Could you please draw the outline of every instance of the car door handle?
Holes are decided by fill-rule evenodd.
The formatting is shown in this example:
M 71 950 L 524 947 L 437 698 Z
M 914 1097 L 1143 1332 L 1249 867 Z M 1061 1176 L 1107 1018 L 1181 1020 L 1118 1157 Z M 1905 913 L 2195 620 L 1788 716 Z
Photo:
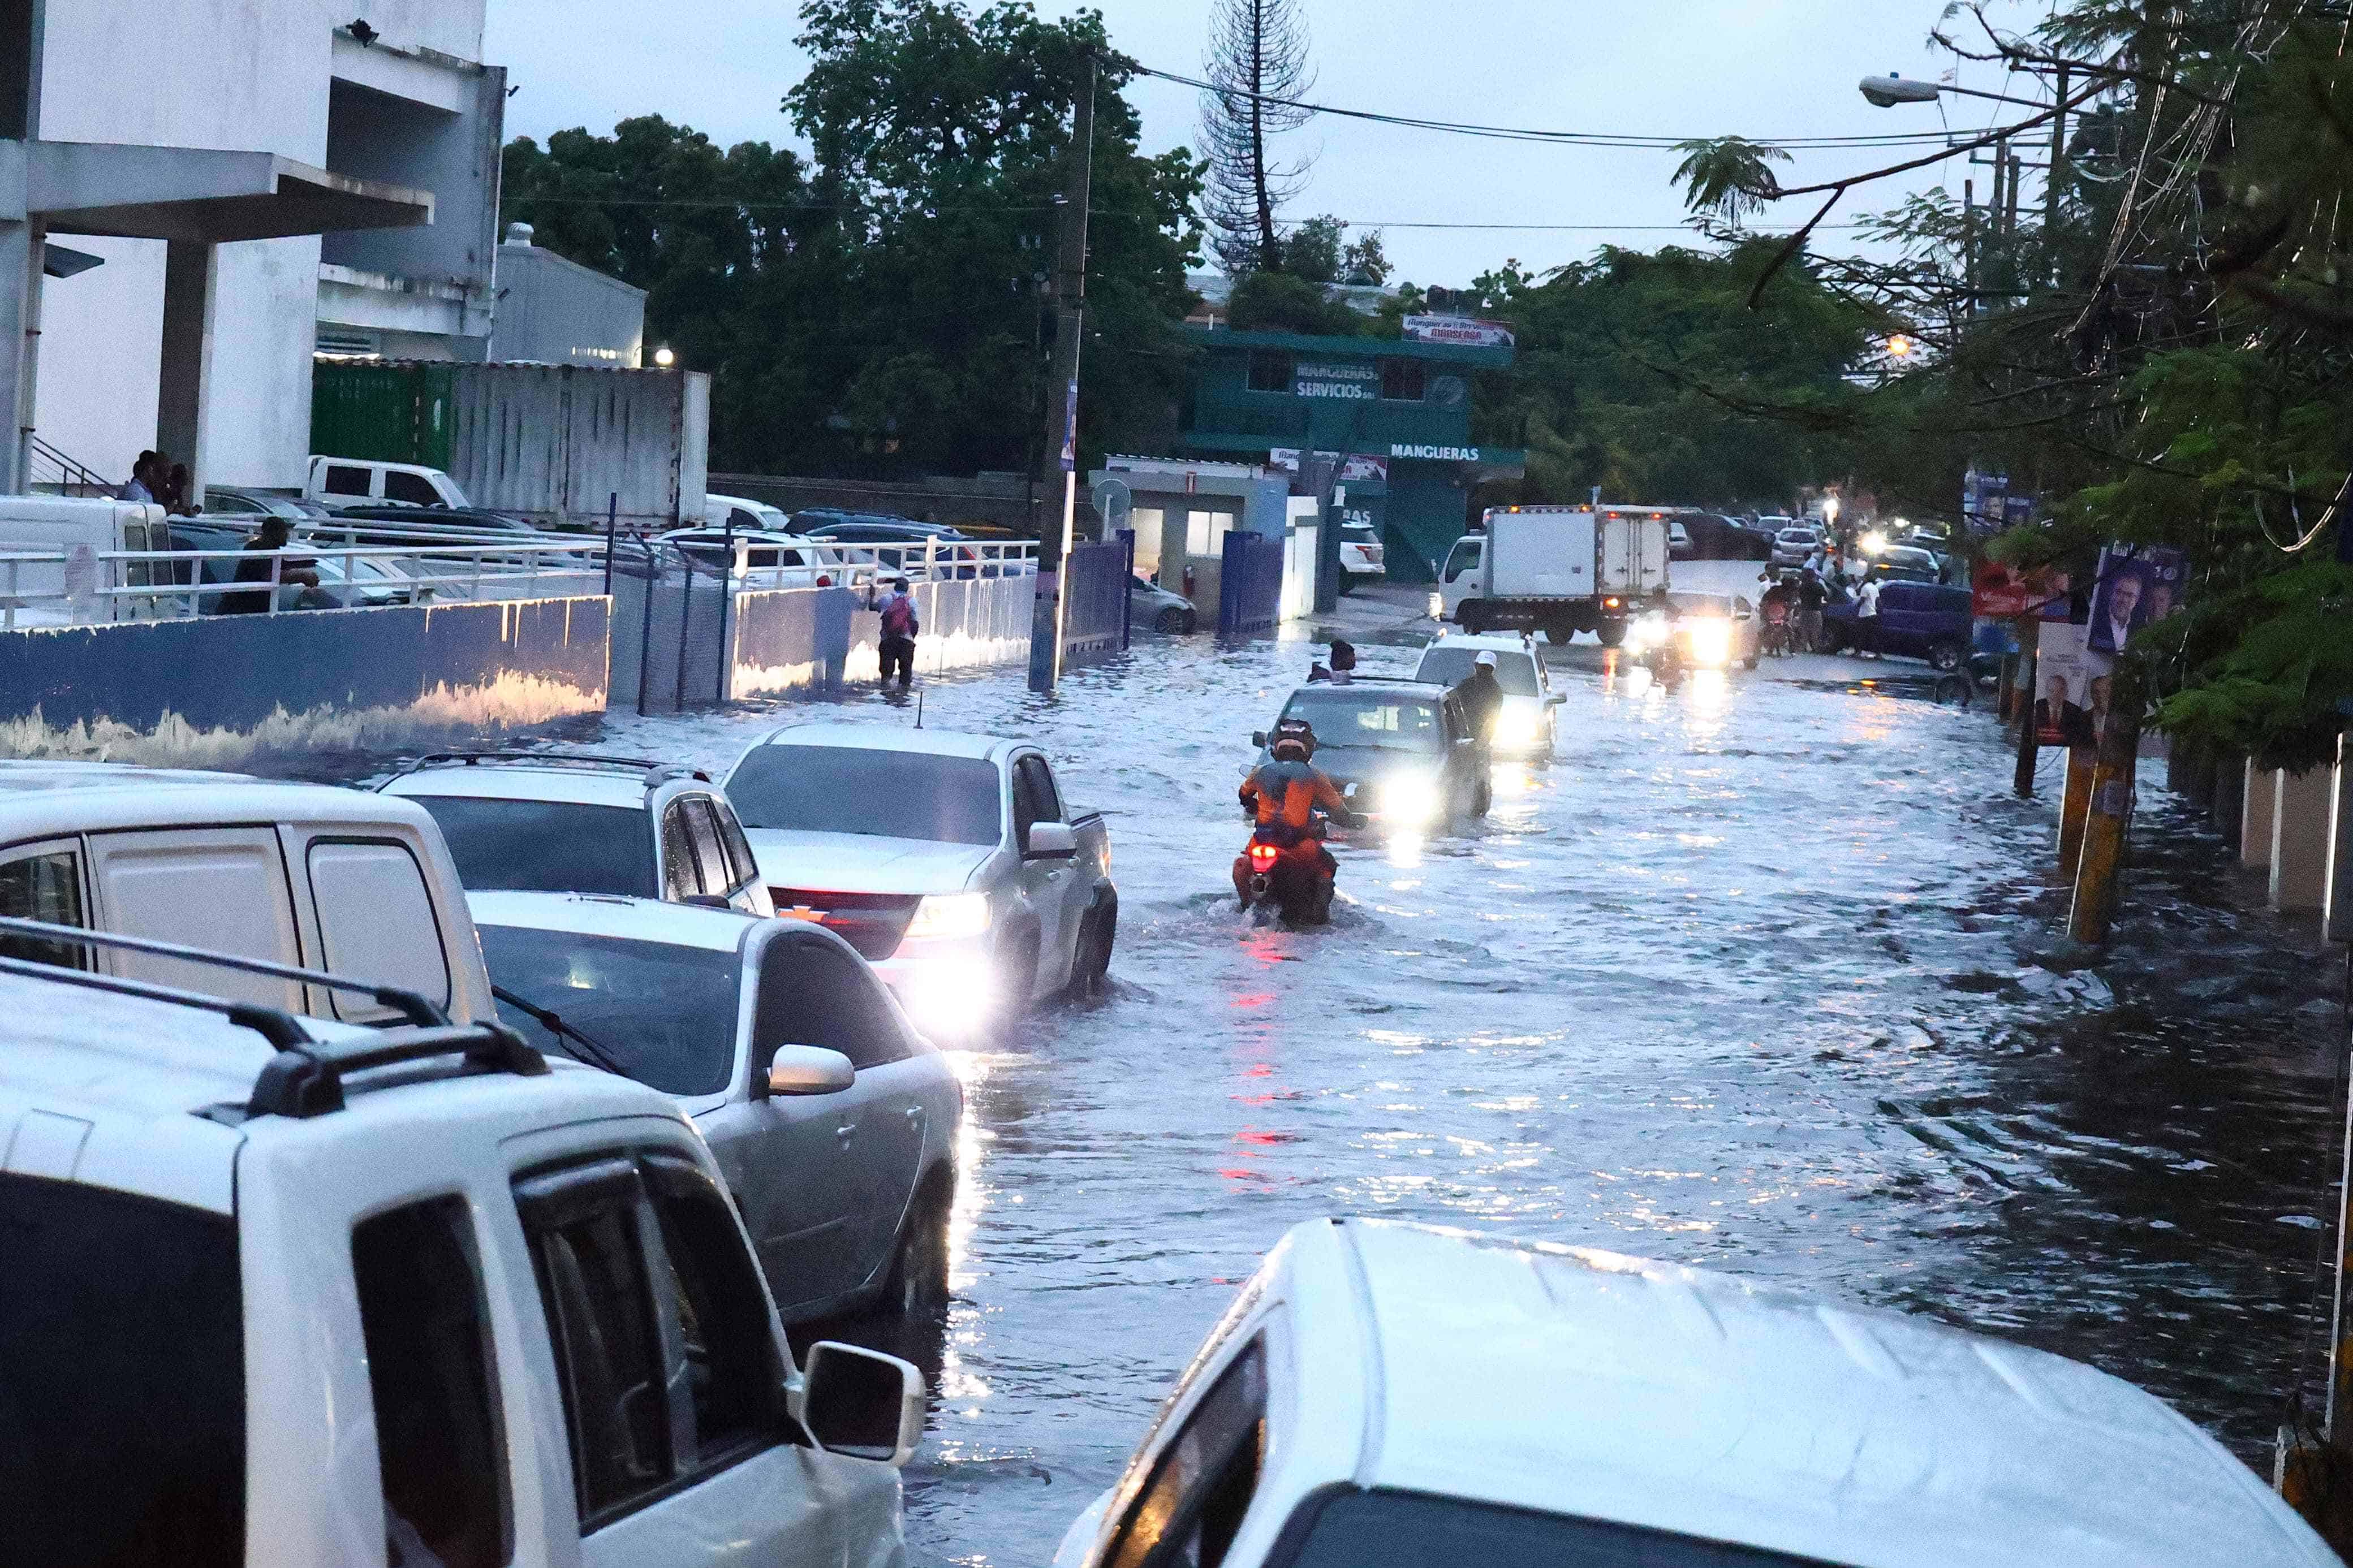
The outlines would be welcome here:
M 844 1123 L 838 1126 L 834 1132 L 837 1139 L 845 1141 L 851 1137 L 857 1130 L 857 1123 Z
M 923 1108 L 919 1106 L 909 1106 L 903 1110 L 903 1115 L 911 1121 L 921 1121 L 923 1114 Z

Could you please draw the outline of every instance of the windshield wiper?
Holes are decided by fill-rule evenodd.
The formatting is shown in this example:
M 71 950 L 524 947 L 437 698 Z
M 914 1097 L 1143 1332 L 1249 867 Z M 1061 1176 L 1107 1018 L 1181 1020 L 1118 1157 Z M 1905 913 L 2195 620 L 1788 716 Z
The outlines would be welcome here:
M 630 1076 L 609 1050 L 552 1011 L 538 1006 L 503 987 L 493 985 L 491 989 L 495 999 L 512 1005 L 560 1038 L 570 1041 L 581 1049 L 566 1053 L 612 1074 L 625 1078 Z

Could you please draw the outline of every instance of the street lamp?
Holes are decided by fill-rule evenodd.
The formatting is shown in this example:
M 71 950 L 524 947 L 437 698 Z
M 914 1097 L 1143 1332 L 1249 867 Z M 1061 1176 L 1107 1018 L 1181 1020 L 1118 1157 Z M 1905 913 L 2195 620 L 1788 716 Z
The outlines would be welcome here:
M 1953 94 L 2038 109 L 2048 109 L 2050 105 L 2034 100 L 2025 100 L 1916 79 L 1905 79 L 1894 73 L 1863 78 L 1858 87 L 1863 97 L 1875 107 L 1891 108 L 1902 104 L 1933 102 L 1942 94 Z
M 1885 353 L 1891 357 L 1899 360 L 1908 357 L 1913 351 L 1914 345 L 1912 340 L 1905 334 L 1898 333 L 1889 336 L 1884 344 Z
M 657 346 L 652 357 L 655 365 L 659 368 L 668 369 L 674 363 L 675 356 L 671 349 L 666 345 Z

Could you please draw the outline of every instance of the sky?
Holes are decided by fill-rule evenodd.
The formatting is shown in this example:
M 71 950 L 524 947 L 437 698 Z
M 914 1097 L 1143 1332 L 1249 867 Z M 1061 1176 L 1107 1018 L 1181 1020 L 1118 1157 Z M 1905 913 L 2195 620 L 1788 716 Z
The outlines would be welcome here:
M 1926 45 L 1947 0 L 1303 0 L 1314 40 L 1314 102 L 1511 127 L 1668 135 L 1844 136 L 1937 129 L 1939 106 L 1869 107 L 1854 86 L 1866 74 L 1936 78 L 1950 61 Z M 1605 243 L 1642 250 L 1690 240 L 1668 151 L 1567 147 L 1477 140 L 1323 117 L 1287 139 L 1317 161 L 1290 218 L 1333 213 L 1361 230 L 1379 226 L 1398 280 L 1459 286 L 1507 258 L 1539 271 L 1589 256 Z M 807 62 L 794 46 L 797 5 L 777 0 L 490 0 L 484 60 L 508 68 L 507 135 L 544 135 L 578 125 L 607 133 L 617 120 L 651 111 L 702 131 L 724 146 L 750 139 L 799 145 L 779 104 Z M 1209 0 L 1098 0 L 1114 45 L 1149 67 L 1198 76 L 1206 40 Z M 1197 93 L 1145 78 L 1128 89 L 1143 120 L 1145 153 L 1198 144 Z M 1893 206 L 1903 191 L 1943 184 L 1956 195 L 1972 174 L 1982 200 L 1989 171 L 1957 158 L 1849 198 L 1841 214 Z M 1812 184 L 1915 155 L 1921 149 L 1799 151 L 1782 183 Z M 1948 98 L 1943 110 L 1954 129 L 1982 129 L 1999 105 Z M 2003 26 L 2030 26 L 2042 5 L 1997 0 L 1990 12 Z M 2000 91 L 1995 68 L 1965 63 L 1960 85 Z M 1801 197 L 1762 215 L 1758 224 L 1802 222 Z M 1576 226 L 1565 228 L 1409 227 L 1406 225 Z M 1075 5 L 1040 0 L 1041 13 L 1064 16 Z M 1850 244 L 1833 232 L 1819 248 Z

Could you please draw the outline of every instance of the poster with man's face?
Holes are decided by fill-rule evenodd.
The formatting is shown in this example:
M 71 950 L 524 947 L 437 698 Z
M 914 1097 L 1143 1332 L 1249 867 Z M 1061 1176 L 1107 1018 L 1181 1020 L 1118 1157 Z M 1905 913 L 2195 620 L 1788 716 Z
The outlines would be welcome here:
M 2186 562 L 2181 552 L 2166 548 L 2113 544 L 2103 551 L 2092 601 L 2088 647 L 2108 655 L 2122 651 L 2133 635 L 2146 626 L 2169 616 L 2177 606 Z
M 2099 725 L 2105 718 L 2113 662 L 2111 656 L 2091 650 L 2087 646 L 2091 626 L 2049 623 L 2041 627 L 2036 667 L 2036 695 L 2033 715 L 2038 745 L 2087 746 L 2095 743 Z

